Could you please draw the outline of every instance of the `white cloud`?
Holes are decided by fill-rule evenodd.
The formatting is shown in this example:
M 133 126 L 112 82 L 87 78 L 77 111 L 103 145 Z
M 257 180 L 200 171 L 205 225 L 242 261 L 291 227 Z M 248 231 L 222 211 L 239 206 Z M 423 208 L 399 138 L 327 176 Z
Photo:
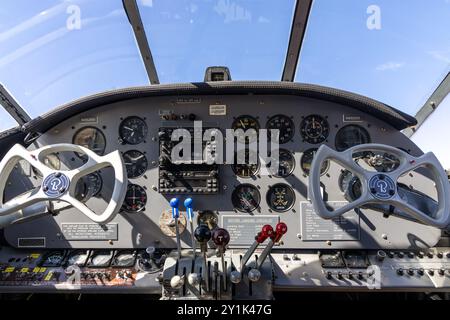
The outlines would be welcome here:
M 376 67 L 376 71 L 393 71 L 401 68 L 406 64 L 403 62 L 395 62 L 391 61 L 383 64 L 381 64 Z
M 445 62 L 450 64 L 450 50 L 446 51 L 429 51 L 428 54 L 429 54 L 434 58 L 437 60 Z

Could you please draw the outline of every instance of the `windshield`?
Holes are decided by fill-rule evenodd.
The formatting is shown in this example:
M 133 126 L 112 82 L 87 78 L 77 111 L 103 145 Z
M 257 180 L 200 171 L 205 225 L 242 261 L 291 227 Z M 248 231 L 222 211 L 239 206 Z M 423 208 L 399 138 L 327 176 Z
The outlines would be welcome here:
M 316 0 L 313 5 L 294 81 L 320 84 L 363 94 L 391 105 L 414 115 L 450 69 L 450 2 L 446 0 L 426 1 L 379 0 L 375 1 L 357 0 L 334 1 Z M 33 118 L 60 105 L 81 97 L 110 89 L 149 84 L 145 69 L 121 0 L 39 0 L 3 0 L 0 5 L 0 81 Z M 156 0 L 137 0 L 138 6 L 161 83 L 191 82 L 202 81 L 206 67 L 221 65 L 229 67 L 233 80 L 280 80 L 286 56 L 296 0 L 184 0 L 178 1 Z M 0 129 L 11 127 L 15 123 L 4 121 Z

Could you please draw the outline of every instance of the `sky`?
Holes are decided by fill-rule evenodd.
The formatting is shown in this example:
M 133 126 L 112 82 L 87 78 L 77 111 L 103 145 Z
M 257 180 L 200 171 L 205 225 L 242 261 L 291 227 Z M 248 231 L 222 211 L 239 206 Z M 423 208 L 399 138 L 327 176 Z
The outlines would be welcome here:
M 359 93 L 381 101 L 413 115 L 425 102 L 450 69 L 450 0 L 315 0 L 313 6 L 296 74 L 295 81 L 319 84 Z M 60 105 L 90 94 L 123 87 L 147 85 L 148 81 L 132 32 L 120 0 L 2 0 L 0 6 L 0 81 L 33 118 Z M 287 48 L 295 0 L 137 0 L 161 83 L 202 81 L 207 66 L 222 65 L 229 67 L 233 80 L 280 80 Z M 1 109 L 0 130 L 14 125 L 12 119 Z

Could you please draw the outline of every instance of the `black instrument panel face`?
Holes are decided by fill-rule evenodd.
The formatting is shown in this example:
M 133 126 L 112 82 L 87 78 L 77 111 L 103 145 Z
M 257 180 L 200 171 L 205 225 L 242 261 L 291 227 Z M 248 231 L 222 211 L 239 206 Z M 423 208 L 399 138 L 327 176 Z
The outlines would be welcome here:
M 180 212 L 185 210 L 182 204 L 185 198 L 190 197 L 194 199 L 194 212 L 212 212 L 220 226 L 223 220 L 231 221 L 234 216 L 252 218 L 257 224 L 269 217 L 286 222 L 290 229 L 284 240 L 283 248 L 353 248 L 367 245 L 373 247 L 381 246 L 384 240 L 365 224 L 360 222 L 355 233 L 359 238 L 354 241 L 341 241 L 334 239 L 330 246 L 324 241 L 310 241 L 315 235 L 302 235 L 302 222 L 316 223 L 305 218 L 309 172 L 316 150 L 323 144 L 334 149 L 342 150 L 359 143 L 369 142 L 380 143 L 401 147 L 418 156 L 422 152 L 400 132 L 381 120 L 344 105 L 303 97 L 263 95 L 231 95 L 225 96 L 175 97 L 155 97 L 130 100 L 98 107 L 58 124 L 37 140 L 40 145 L 59 143 L 79 143 L 103 155 L 119 149 L 127 168 L 128 188 L 121 211 L 111 223 L 110 230 L 91 240 L 65 241 L 65 235 L 55 238 L 63 223 L 74 227 L 91 222 L 74 209 L 46 220 L 40 219 L 27 223 L 30 227 L 11 226 L 5 233 L 11 245 L 17 245 L 19 237 L 31 238 L 46 237 L 46 246 L 78 248 L 103 248 L 107 242 L 113 248 L 153 247 L 172 248 L 175 240 L 170 233 L 170 199 L 177 196 L 180 200 Z M 279 144 L 274 151 L 279 151 L 279 160 L 272 166 L 258 154 L 258 163 L 249 165 L 233 163 L 237 154 L 227 157 L 227 133 L 231 129 L 240 129 L 245 132 L 251 129 L 279 129 Z M 390 218 L 389 234 L 391 243 L 406 246 L 409 242 L 403 233 L 393 232 L 401 226 L 416 229 L 423 241 L 433 242 L 439 235 L 427 227 L 402 219 Z M 327 162 L 322 169 L 325 186 L 336 182 L 336 187 L 325 189 L 327 196 L 334 202 L 346 201 L 347 192 L 341 191 L 340 187 L 352 183 L 341 177 L 342 182 L 339 186 L 341 170 Z M 172 162 L 170 158 L 180 140 L 171 138 L 176 129 L 184 129 L 192 134 L 190 154 L 200 156 L 201 161 L 183 162 Z M 220 148 L 220 139 L 204 139 L 211 131 L 222 134 L 223 159 L 217 159 L 219 163 L 212 164 L 205 160 L 212 154 L 217 155 Z M 81 187 L 90 198 L 94 208 L 104 206 L 106 199 L 92 196 L 97 186 L 89 191 L 87 186 Z M 381 214 L 373 213 L 370 217 L 372 225 L 384 228 L 386 222 Z M 102 194 L 111 188 L 108 173 L 100 172 Z M 271 138 L 258 136 L 256 142 L 267 141 L 269 155 Z M 182 236 L 182 246 L 189 247 L 189 236 Z M 199 139 L 203 142 L 197 151 L 193 143 Z M 79 119 L 96 119 L 96 122 L 84 122 Z M 333 225 L 320 226 L 333 229 Z

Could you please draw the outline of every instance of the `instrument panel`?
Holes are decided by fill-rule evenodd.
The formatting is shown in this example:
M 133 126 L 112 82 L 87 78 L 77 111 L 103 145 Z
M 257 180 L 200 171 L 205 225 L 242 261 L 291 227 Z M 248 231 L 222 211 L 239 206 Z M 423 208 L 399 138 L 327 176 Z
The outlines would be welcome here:
M 230 247 L 246 247 L 253 239 L 248 235 L 269 221 L 286 221 L 290 230 L 280 248 L 393 248 L 410 246 L 412 241 L 406 230 L 413 230 L 424 246 L 434 246 L 440 237 L 440 231 L 396 216 L 384 217 L 378 212 L 367 209 L 360 216 L 338 221 L 321 221 L 314 217 L 307 193 L 309 171 L 316 151 L 323 144 L 340 151 L 361 143 L 375 142 L 400 147 L 414 155 L 422 154 L 421 150 L 400 132 L 379 118 L 339 103 L 310 98 L 282 95 L 228 95 L 224 96 L 174 97 L 156 97 L 128 100 L 98 107 L 72 117 L 56 125 L 41 136 L 36 142 L 36 146 L 68 142 L 83 145 L 101 155 L 116 150 L 121 152 L 126 168 L 129 183 L 121 213 L 110 223 L 88 238 L 82 233 L 91 223 L 75 210 L 29 222 L 29 228 L 11 226 L 5 230 L 6 238 L 12 246 L 21 246 L 30 239 L 44 239 L 45 247 L 64 248 L 130 248 L 143 247 L 172 248 L 176 246 L 171 218 L 167 218 L 170 198 L 193 196 L 199 221 L 205 212 L 216 217 L 218 224 L 231 230 Z M 167 159 L 177 144 L 170 137 L 175 129 L 185 129 L 201 137 L 208 132 L 220 131 L 225 137 L 227 129 L 241 130 L 245 133 L 255 129 L 256 137 L 249 136 L 248 142 L 259 142 L 259 129 L 279 129 L 279 137 L 268 136 L 268 140 L 278 139 L 280 145 L 278 162 L 275 167 L 259 161 L 259 156 L 247 152 L 244 158 L 257 157 L 258 163 L 249 165 L 240 163 L 209 164 L 202 156 L 205 150 L 217 148 L 217 144 L 203 141 L 202 150 L 191 150 L 194 158 L 201 160 L 191 163 L 172 163 Z M 79 188 L 80 199 L 89 199 L 91 208 L 104 206 L 107 201 L 105 195 L 111 192 L 106 181 L 111 178 L 107 171 L 103 170 L 84 181 Z M 334 179 L 356 191 L 358 184 L 330 163 L 324 163 L 321 172 L 325 184 Z M 347 188 L 325 189 L 330 201 L 344 202 L 348 196 Z M 83 154 L 76 157 L 55 155 L 51 163 L 83 161 Z M 190 236 L 187 230 L 181 236 L 182 246 L 190 246 Z M 19 185 L 12 181 L 6 192 L 16 193 Z M 328 237 L 325 233 L 337 230 L 342 237 Z M 312 225 L 325 230 L 324 234 L 314 233 Z M 201 121 L 202 129 L 196 129 L 196 121 Z

